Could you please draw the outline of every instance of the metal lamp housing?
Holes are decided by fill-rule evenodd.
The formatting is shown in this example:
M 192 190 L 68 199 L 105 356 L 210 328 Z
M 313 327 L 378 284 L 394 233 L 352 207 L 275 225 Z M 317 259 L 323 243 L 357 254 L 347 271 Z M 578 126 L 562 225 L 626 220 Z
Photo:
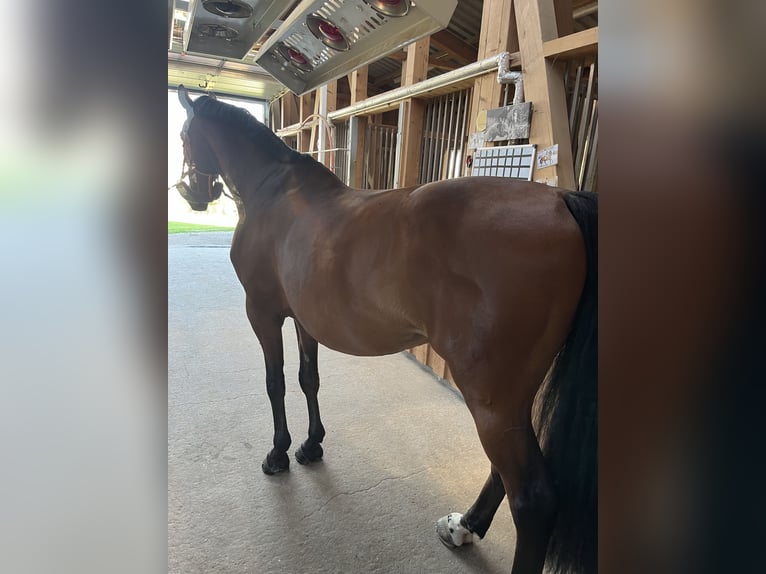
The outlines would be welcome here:
M 186 29 L 183 41 L 183 50 L 188 53 L 235 59 L 243 59 L 255 44 L 271 29 L 275 21 L 290 4 L 290 0 L 191 0 L 189 14 L 190 24 Z M 231 31 L 226 34 L 209 34 L 211 30 L 222 30 L 216 27 L 223 27 Z
M 408 0 L 406 14 L 388 17 L 372 6 L 375 2 L 363 0 L 303 0 L 283 23 L 262 46 L 256 57 L 257 62 L 276 79 L 296 94 L 301 95 L 342 76 L 361 66 L 402 48 L 414 41 L 447 27 L 457 4 L 457 0 L 418 0 L 414 4 Z M 332 24 L 348 42 L 348 49 L 344 52 L 330 45 L 309 28 L 308 19 L 314 15 Z M 308 59 L 309 65 L 302 69 L 287 62 L 280 50 L 280 46 L 290 47 L 299 52 Z M 395 6 L 394 0 L 380 3 L 378 8 Z

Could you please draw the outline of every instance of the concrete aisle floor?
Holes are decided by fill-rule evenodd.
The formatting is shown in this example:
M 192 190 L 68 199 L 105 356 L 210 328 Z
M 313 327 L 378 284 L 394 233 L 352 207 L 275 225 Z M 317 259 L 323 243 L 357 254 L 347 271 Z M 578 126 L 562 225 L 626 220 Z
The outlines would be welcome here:
M 170 573 L 255 573 L 259 574 L 509 572 L 516 538 L 507 501 L 503 503 L 487 536 L 473 545 L 450 551 L 436 539 L 434 521 L 451 511 L 463 512 L 472 504 L 490 470 L 470 417 L 462 399 L 403 354 L 368 358 L 347 356 L 320 347 L 320 407 L 326 431 L 324 461 L 308 467 L 297 464 L 292 452 L 307 437 L 307 406 L 297 381 L 298 362 L 294 328 L 289 319 L 284 326 L 287 418 L 293 441 L 290 472 L 277 476 L 264 476 L 259 465 L 271 446 L 273 430 L 262 354 L 244 313 L 244 294 L 229 261 L 230 232 L 169 235 L 168 270 L 169 311 L 168 482 L 168 565 Z

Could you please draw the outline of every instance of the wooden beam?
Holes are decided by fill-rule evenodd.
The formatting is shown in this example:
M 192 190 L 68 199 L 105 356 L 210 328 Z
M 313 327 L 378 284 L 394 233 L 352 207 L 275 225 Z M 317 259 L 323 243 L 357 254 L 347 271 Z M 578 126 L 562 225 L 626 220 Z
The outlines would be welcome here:
M 349 76 L 349 82 L 351 98 L 351 104 L 356 103 L 367 98 L 368 74 L 368 66 L 364 66 L 353 71 Z
M 431 44 L 438 49 L 448 52 L 460 65 L 464 65 L 477 61 L 477 49 L 472 46 L 445 29 L 437 32 L 431 35 L 430 40 Z
M 558 143 L 558 165 L 533 171 L 533 179 L 543 179 L 556 182 L 557 186 L 572 190 L 576 189 L 562 69 L 561 65 L 545 60 L 543 43 L 557 38 L 557 26 L 553 0 L 515 0 L 514 4 L 516 11 L 520 53 L 524 78 L 525 99 L 532 102 L 533 110 L 530 129 L 529 143 L 537 144 L 539 150 Z
M 400 113 L 405 115 L 399 120 L 402 127 L 401 131 L 399 172 L 398 176 L 399 186 L 404 187 L 417 184 L 419 177 L 425 105 L 421 100 L 411 98 L 401 102 Z M 412 85 L 424 80 L 427 76 L 430 47 L 430 39 L 426 37 L 407 46 L 407 58 L 402 69 L 402 86 Z
M 309 146 L 307 151 L 310 153 L 315 150 L 317 139 L 317 128 L 325 129 L 316 118 L 313 121 L 309 122 L 311 126 Z M 320 97 L 319 90 L 316 90 L 313 92 L 314 96 L 314 109 L 313 114 L 319 114 L 320 108 Z
M 299 118 L 298 123 L 302 123 L 312 112 L 314 105 L 314 100 L 315 96 L 314 92 L 309 92 L 299 97 Z M 299 151 L 304 152 L 308 152 L 310 143 L 309 133 L 310 126 L 300 130 L 297 135 L 297 143 Z
M 430 39 L 427 37 L 412 43 L 407 46 L 407 56 L 403 66 L 402 75 L 402 85 L 411 85 L 424 80 L 427 78 L 428 64 L 430 45 Z
M 399 187 L 418 185 L 421 160 L 421 154 L 425 105 L 423 101 L 416 99 L 407 99 L 402 102 L 399 112 L 404 114 L 401 147 L 399 179 Z
M 404 50 L 395 52 L 389 54 L 383 58 L 402 62 L 406 60 L 407 58 L 407 52 Z
M 598 27 L 593 28 L 544 42 L 543 45 L 543 54 L 545 58 L 553 58 L 563 61 L 582 58 L 590 56 L 596 56 L 598 53 Z
M 337 80 L 333 80 L 327 84 L 327 106 L 326 108 L 328 113 L 337 110 L 337 104 L 338 84 Z

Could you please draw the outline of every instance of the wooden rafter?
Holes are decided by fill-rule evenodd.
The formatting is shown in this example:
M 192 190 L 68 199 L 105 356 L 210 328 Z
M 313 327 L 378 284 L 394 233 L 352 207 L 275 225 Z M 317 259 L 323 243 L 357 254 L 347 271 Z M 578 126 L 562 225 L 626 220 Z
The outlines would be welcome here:
M 431 45 L 450 54 L 460 65 L 465 65 L 476 61 L 477 57 L 477 49 L 472 46 L 445 29 L 435 33 L 430 38 Z

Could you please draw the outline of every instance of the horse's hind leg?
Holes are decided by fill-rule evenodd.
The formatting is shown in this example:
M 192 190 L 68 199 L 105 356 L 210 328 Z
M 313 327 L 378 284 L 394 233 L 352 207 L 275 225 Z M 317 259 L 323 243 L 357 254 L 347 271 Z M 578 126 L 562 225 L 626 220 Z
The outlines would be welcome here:
M 554 524 L 557 507 L 555 491 L 532 427 L 530 413 L 513 416 L 507 416 L 494 406 L 484 405 L 472 408 L 480 439 L 487 455 L 499 472 L 508 495 L 509 502 L 517 533 L 517 539 L 512 574 L 539 574 L 543 571 L 548 544 Z
M 501 365 L 486 365 L 482 368 L 453 368 L 453 372 L 474 420 L 482 446 L 492 465 L 493 472 L 473 507 L 466 514 L 455 529 L 458 541 L 487 528 L 502 497 L 500 486 L 494 473 L 498 475 L 508 498 L 517 534 L 512 574 L 542 574 L 548 546 L 555 520 L 557 507 L 556 494 L 532 426 L 531 415 L 533 399 L 545 373 L 544 358 L 538 358 L 535 365 L 510 355 Z M 516 365 L 521 375 L 509 376 L 506 362 Z M 521 349 L 520 356 L 534 355 L 526 349 Z
M 248 301 L 247 307 L 247 313 L 254 331 L 261 345 L 265 359 L 267 393 L 271 404 L 274 427 L 273 449 L 269 452 L 262 464 L 263 472 L 270 475 L 275 474 L 289 470 L 289 459 L 287 451 L 291 443 L 291 439 L 287 426 L 284 401 L 285 391 L 285 385 L 283 369 L 283 345 L 281 329 L 283 319 L 272 318 L 266 319 L 257 313 Z
M 318 352 L 318 342 L 310 336 L 296 320 L 295 322 L 298 338 L 300 354 L 299 383 L 306 397 L 309 419 L 308 439 L 295 451 L 296 460 L 301 464 L 308 464 L 322 459 L 323 453 L 321 443 L 325 435 L 325 430 L 322 424 L 319 409 L 318 398 L 319 378 L 317 358 Z
M 476 500 L 469 510 L 463 516 L 459 513 L 452 513 L 437 520 L 437 533 L 444 544 L 450 548 L 472 541 L 472 533 L 483 539 L 506 493 L 500 474 L 492 467 L 490 474 Z

